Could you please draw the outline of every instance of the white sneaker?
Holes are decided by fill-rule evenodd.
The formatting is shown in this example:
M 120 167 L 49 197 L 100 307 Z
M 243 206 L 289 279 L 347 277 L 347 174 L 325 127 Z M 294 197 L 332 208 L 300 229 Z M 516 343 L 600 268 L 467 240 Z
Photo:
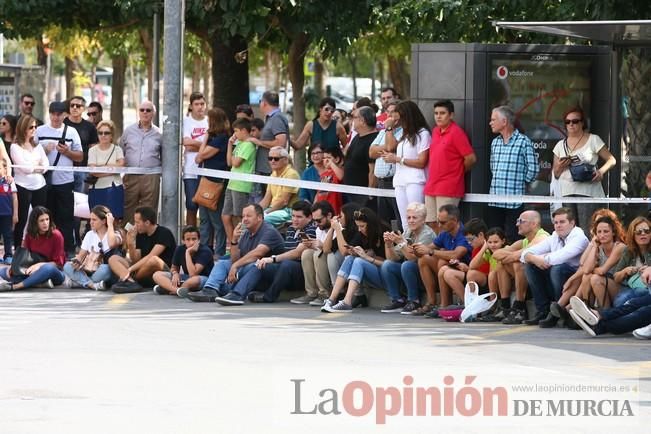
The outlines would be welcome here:
M 633 336 L 638 339 L 651 339 L 651 324 L 648 325 L 637 329 L 633 331 Z
M 100 281 L 93 284 L 93 289 L 97 291 L 104 291 L 106 290 L 105 286 L 104 281 Z
M 73 287 L 73 284 L 71 279 L 69 278 L 71 277 L 66 276 L 62 284 L 63 287 L 69 289 Z
M 599 318 L 580 298 L 576 296 L 572 296 L 570 299 L 570 304 L 575 313 L 581 317 L 587 324 L 591 326 L 595 326 L 599 322 Z

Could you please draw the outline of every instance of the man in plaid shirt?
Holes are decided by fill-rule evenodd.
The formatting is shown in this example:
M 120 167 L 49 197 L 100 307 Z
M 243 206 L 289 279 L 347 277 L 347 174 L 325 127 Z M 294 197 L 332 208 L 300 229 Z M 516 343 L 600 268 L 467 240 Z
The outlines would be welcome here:
M 500 134 L 492 141 L 490 163 L 492 178 L 489 194 L 494 195 L 525 195 L 527 184 L 535 180 L 539 170 L 539 165 L 531 140 L 514 127 L 515 115 L 512 109 L 507 106 L 500 106 L 492 110 L 490 125 L 493 133 Z M 498 226 L 504 228 L 509 242 L 513 242 L 518 238 L 515 222 L 525 206 L 521 203 L 509 203 L 497 202 L 488 204 L 487 221 L 490 227 Z

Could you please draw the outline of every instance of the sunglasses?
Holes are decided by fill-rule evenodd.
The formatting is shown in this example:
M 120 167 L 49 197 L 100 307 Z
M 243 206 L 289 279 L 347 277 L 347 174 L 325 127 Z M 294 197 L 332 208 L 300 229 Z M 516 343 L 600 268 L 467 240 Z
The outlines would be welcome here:
M 335 110 L 334 108 L 327 106 L 323 107 L 323 109 L 325 112 L 334 112 Z
M 111 131 L 98 131 L 98 135 L 101 136 L 108 136 L 112 135 Z
M 465 237 L 468 243 L 470 243 L 474 242 L 477 238 L 476 236 L 472 235 L 468 235 Z
M 569 125 L 570 124 L 575 125 L 580 123 L 584 121 L 581 119 L 567 119 L 564 121 L 565 125 Z
M 281 160 L 282 159 L 286 157 L 273 157 L 269 156 L 268 159 L 270 161 L 276 161 L 276 162 Z
M 23 104 L 29 106 L 35 106 L 35 101 L 23 101 Z
M 1 123 L 0 121 L 0 125 L 6 126 L 7 124 L 8 126 L 8 122 L 4 121 L 2 121 Z
M 98 115 L 99 112 L 92 112 L 88 111 L 87 114 L 89 116 L 94 116 Z
M 144 112 L 149 113 L 150 113 L 154 110 L 150 108 L 141 108 L 138 110 L 142 113 Z
M 639 229 L 635 230 L 635 235 L 647 235 L 651 234 L 651 229 L 649 228 L 645 228 L 643 229 Z
M 518 225 L 529 222 L 530 221 L 525 219 L 519 218 L 516 221 L 516 225 Z
M 72 108 L 79 109 L 84 107 L 84 105 L 83 104 L 71 103 L 70 106 Z
M 37 128 L 37 127 L 36 125 L 32 125 L 28 127 L 28 130 L 33 130 Z

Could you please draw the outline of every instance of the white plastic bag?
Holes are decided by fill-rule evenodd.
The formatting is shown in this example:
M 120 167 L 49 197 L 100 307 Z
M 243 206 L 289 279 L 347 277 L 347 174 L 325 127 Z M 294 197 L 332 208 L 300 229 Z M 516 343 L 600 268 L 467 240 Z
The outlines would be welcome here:
M 469 306 L 473 301 L 473 300 L 477 298 L 479 294 L 479 286 L 476 282 L 472 281 L 468 281 L 465 286 L 464 291 L 464 295 L 463 306 Z
M 474 319 L 479 314 L 488 311 L 493 306 L 497 300 L 497 294 L 491 292 L 482 295 L 478 295 L 478 285 L 474 282 L 468 282 L 465 289 L 467 299 L 471 302 L 465 301 L 465 308 L 460 316 L 460 321 L 463 322 Z M 474 284 L 474 292 L 469 287 L 470 283 Z M 469 294 L 471 298 L 468 298 Z

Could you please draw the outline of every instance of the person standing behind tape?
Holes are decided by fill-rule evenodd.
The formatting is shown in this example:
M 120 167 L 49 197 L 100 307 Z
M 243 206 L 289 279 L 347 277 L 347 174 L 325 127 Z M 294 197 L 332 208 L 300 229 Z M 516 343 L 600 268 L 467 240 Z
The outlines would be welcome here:
M 124 214 L 124 190 L 120 174 L 102 173 L 90 173 L 97 178 L 95 183 L 89 187 L 88 200 L 90 210 L 101 204 L 109 208 L 114 218 L 121 220 Z M 122 148 L 114 144 L 113 140 L 115 129 L 114 123 L 109 120 L 99 122 L 97 127 L 100 143 L 89 150 L 88 161 L 88 167 L 124 167 L 125 161 Z
M 192 200 L 198 188 L 199 182 L 199 176 L 188 173 L 192 170 L 198 168 L 195 158 L 202 144 L 206 139 L 208 127 L 208 120 L 205 115 L 206 107 L 206 102 L 203 94 L 199 92 L 193 92 L 190 96 L 190 113 L 183 120 L 183 143 L 184 169 L 183 180 L 185 196 L 186 218 L 186 224 L 190 226 L 197 226 L 197 212 L 199 208 Z
M 159 128 L 151 122 L 157 109 L 151 101 L 145 100 L 139 105 L 139 122 L 128 127 L 124 131 L 118 145 L 123 149 L 127 168 L 161 168 L 161 158 L 162 136 Z M 133 216 L 136 208 L 145 206 L 158 210 L 160 187 L 160 174 L 127 174 L 122 178 L 125 192 L 124 222 L 133 222 Z
M 264 92 L 260 101 L 260 109 L 265 116 L 265 124 L 259 139 L 253 137 L 249 140 L 257 146 L 256 163 L 255 173 L 261 175 L 270 176 L 272 169 L 268 160 L 270 149 L 277 146 L 284 148 L 288 151 L 289 127 L 288 121 L 279 108 L 279 97 L 277 92 L 269 91 Z M 266 192 L 267 184 L 254 184 L 254 188 L 252 194 L 252 200 L 257 203 L 263 198 Z
M 500 106 L 492 110 L 490 125 L 492 132 L 497 135 L 491 143 L 490 168 L 492 173 L 492 179 L 489 192 L 492 195 L 524 195 L 526 191 L 526 186 L 535 180 L 539 170 L 539 166 L 531 140 L 515 128 L 515 114 L 509 106 Z M 486 220 L 489 227 L 502 227 L 505 231 L 509 242 L 513 242 L 519 239 L 516 228 L 516 220 L 524 209 L 523 203 L 513 203 L 496 202 L 488 204 L 488 211 Z
M 49 123 L 38 127 L 35 134 L 35 141 L 43 147 L 51 166 L 64 167 L 72 167 L 75 162 L 81 162 L 84 156 L 80 137 L 75 128 L 64 124 L 65 106 L 63 102 L 52 102 L 49 107 Z M 74 189 L 75 181 L 73 171 L 52 171 L 51 176 L 45 176 L 48 182 L 47 207 L 52 213 L 52 219 L 64 238 L 64 247 L 68 256 L 75 255 L 74 228 Z

